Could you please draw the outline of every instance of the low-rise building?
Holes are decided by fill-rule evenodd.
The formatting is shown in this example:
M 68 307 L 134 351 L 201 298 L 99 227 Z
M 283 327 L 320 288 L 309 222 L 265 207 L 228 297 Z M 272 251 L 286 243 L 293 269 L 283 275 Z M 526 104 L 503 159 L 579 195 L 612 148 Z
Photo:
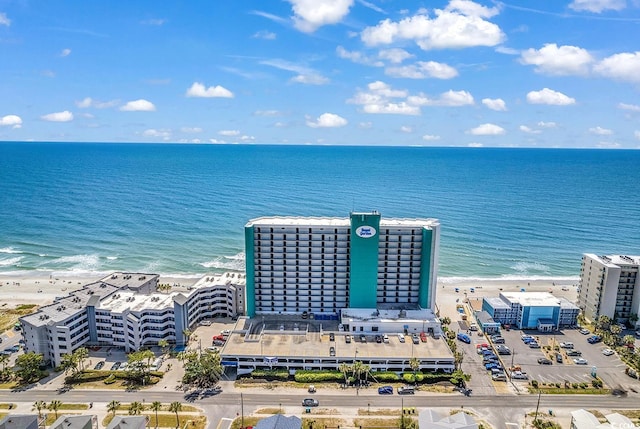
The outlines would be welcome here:
M 497 322 L 515 326 L 520 329 L 538 329 L 544 331 L 553 330 L 563 327 L 576 325 L 580 308 L 562 297 L 557 297 L 547 292 L 501 292 L 499 297 L 492 297 L 484 298 L 482 308 Z
M 418 419 L 419 424 L 419 428 L 438 429 L 478 429 L 478 425 L 476 422 L 474 417 L 464 412 L 459 412 L 451 415 L 445 414 L 441 414 L 435 410 L 429 408 L 420 412 Z
M 167 340 L 170 344 L 181 345 L 185 343 L 185 331 L 202 320 L 217 317 L 234 317 L 244 314 L 244 275 L 237 273 L 205 276 L 191 286 L 164 292 L 157 291 L 159 275 L 135 273 L 114 273 L 96 282 L 90 283 L 34 313 L 21 318 L 22 334 L 25 341 L 25 350 L 43 354 L 44 360 L 56 366 L 60 364 L 62 355 L 71 353 L 82 346 L 117 346 L 128 352 L 137 350 L 144 346 L 157 345 L 160 340 Z

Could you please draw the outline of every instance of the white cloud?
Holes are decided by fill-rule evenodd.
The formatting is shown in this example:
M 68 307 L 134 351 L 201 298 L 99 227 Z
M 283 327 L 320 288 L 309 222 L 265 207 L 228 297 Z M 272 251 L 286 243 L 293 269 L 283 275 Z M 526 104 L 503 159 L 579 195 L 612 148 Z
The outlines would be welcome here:
M 125 105 L 120 107 L 120 111 L 155 111 L 156 109 L 155 105 L 151 102 L 147 100 L 143 99 L 137 99 L 139 100 L 129 101 Z
M 338 57 L 349 60 L 355 63 L 368 65 L 373 66 L 380 67 L 384 66 L 384 63 L 373 58 L 369 57 L 363 53 L 358 51 L 347 51 L 343 46 L 337 46 L 336 51 Z
M 251 142 L 255 141 L 255 137 L 254 136 L 242 135 L 239 140 L 246 143 L 247 142 Z
M 426 141 L 435 141 L 440 140 L 441 137 L 438 135 L 427 135 L 429 134 L 421 136 L 423 137 L 421 138 Z
M 275 33 L 269 31 L 263 30 L 255 33 L 254 32 L 253 38 L 267 40 L 275 40 L 276 38 L 277 37 Z
M 522 53 L 518 50 L 513 48 L 509 48 L 504 46 L 499 46 L 494 49 L 498 53 L 509 55 L 519 55 Z
M 422 50 L 453 48 L 464 48 L 478 46 L 495 46 L 500 44 L 506 37 L 497 25 L 486 20 L 499 12 L 497 8 L 488 8 L 470 1 L 462 0 L 452 0 L 444 10 L 434 9 L 435 18 L 429 17 L 425 11 L 396 22 L 387 19 L 380 22 L 377 26 L 365 28 L 361 35 L 362 41 L 369 46 L 386 45 L 406 40 L 413 40 Z
M 446 92 L 441 94 L 439 98 L 434 105 L 442 106 L 455 107 L 469 105 L 474 105 L 474 98 L 469 92 L 465 91 L 456 91 L 450 90 Z
M 640 131 L 636 130 L 635 132 L 634 130 L 634 135 L 636 139 L 640 140 Z
M 536 130 L 529 127 L 525 125 L 520 125 L 519 127 L 520 131 L 530 134 L 540 134 L 541 132 L 540 130 Z
M 227 98 L 233 98 L 234 94 L 227 89 L 221 86 L 211 86 L 206 89 L 205 85 L 199 82 L 194 82 L 190 88 L 186 92 L 186 97 L 212 98 L 216 97 Z
M 572 9 L 578 11 L 586 11 L 595 13 L 599 13 L 606 10 L 623 10 L 626 6 L 626 0 L 573 0 L 573 2 L 568 6 Z
M 395 77 L 418 79 L 422 79 L 431 77 L 441 79 L 450 79 L 458 76 L 457 70 L 447 64 L 430 61 L 428 62 L 417 62 L 416 64 L 399 67 L 389 67 L 385 69 L 385 74 Z
M 597 126 L 595 127 L 589 128 L 589 132 L 592 134 L 599 135 L 612 135 L 613 133 L 613 131 L 612 130 L 603 128 L 599 126 Z
M 140 22 L 140 23 L 144 25 L 157 26 L 161 26 L 167 22 L 167 20 L 166 19 L 158 18 L 152 18 L 150 19 L 144 20 Z
M 627 110 L 635 112 L 640 112 L 640 105 L 636 105 L 624 103 L 619 103 L 617 107 L 620 109 L 625 110 Z
M 535 65 L 535 71 L 539 73 L 554 75 L 585 75 L 588 73 L 590 64 L 595 60 L 587 50 L 573 46 L 562 46 L 558 47 L 555 43 L 545 44 L 540 50 L 530 49 L 522 52 L 520 62 L 526 65 Z
M 0 13 L 0 25 L 10 26 L 11 22 L 11 20 L 7 17 L 6 13 Z
M 170 139 L 171 137 L 171 130 L 167 129 L 146 129 L 142 134 L 143 136 L 148 137 L 161 138 L 166 141 Z
M 504 100 L 500 99 L 501 98 L 496 99 L 484 98 L 486 99 L 482 99 L 482 104 L 486 106 L 488 108 L 495 111 L 506 111 L 507 109 Z
M 331 113 L 322 113 L 314 122 L 308 116 L 306 123 L 308 127 L 315 128 L 329 128 L 342 127 L 347 125 L 348 121 L 344 118 L 338 115 Z
M 554 128 L 558 125 L 554 122 L 550 122 L 540 121 L 536 124 L 540 127 L 545 128 Z
M 308 33 L 313 32 L 320 27 L 326 25 L 335 24 L 341 21 L 347 15 L 355 0 L 287 0 L 292 4 L 294 25 L 299 30 Z
M 323 85 L 329 83 L 329 79 L 319 74 L 315 73 L 311 73 L 307 74 L 301 74 L 294 77 L 290 79 L 291 82 L 296 83 L 315 85 Z
M 70 55 L 71 53 L 71 49 L 67 48 L 66 48 L 62 50 L 60 54 L 60 57 L 66 57 Z
M 468 134 L 477 135 L 502 135 L 506 133 L 505 129 L 497 125 L 489 123 L 485 123 L 467 131 Z
M 22 126 L 22 118 L 16 115 L 7 115 L 5 116 L 0 118 L 0 126 L 9 126 L 15 129 L 21 128 Z
M 573 98 L 569 97 L 562 93 L 552 90 L 548 88 L 545 88 L 539 91 L 532 91 L 528 93 L 526 97 L 528 102 L 531 104 L 563 105 L 570 105 L 575 104 L 576 100 Z
M 384 60 L 386 60 L 394 64 L 398 64 L 403 62 L 405 60 L 415 56 L 411 54 L 405 50 L 400 48 L 394 48 L 390 49 L 379 50 L 378 57 Z
M 373 125 L 372 122 L 360 122 L 358 125 L 359 128 L 366 129 L 371 129 Z
M 66 110 L 65 111 L 52 113 L 41 116 L 41 119 L 46 121 L 53 122 L 68 122 L 72 121 L 74 118 L 74 114 Z
M 221 130 L 217 132 L 219 135 L 228 136 L 236 136 L 240 135 L 240 131 L 238 130 Z
M 600 141 L 596 146 L 596 147 L 606 149 L 617 149 L 621 147 L 620 143 L 616 142 L 604 141 Z
M 613 55 L 604 59 L 594 66 L 594 71 L 600 75 L 623 81 L 633 82 L 634 83 L 640 83 L 640 50 L 633 53 L 622 53 Z
M 99 109 L 109 108 L 114 107 L 120 103 L 120 100 L 112 100 L 104 102 L 92 99 L 91 97 L 85 97 L 84 99 L 75 102 L 76 106 L 80 108 L 87 108 L 91 107 Z
M 401 132 L 406 133 L 413 133 L 413 128 L 409 126 L 401 126 L 400 129 Z
M 184 133 L 200 133 L 204 130 L 202 128 L 198 127 L 181 127 L 180 131 Z
M 254 112 L 255 117 L 256 116 L 273 117 L 283 116 L 281 112 L 277 110 L 259 110 Z
M 480 148 L 484 146 L 482 143 L 473 142 L 466 145 L 469 147 L 476 148 Z

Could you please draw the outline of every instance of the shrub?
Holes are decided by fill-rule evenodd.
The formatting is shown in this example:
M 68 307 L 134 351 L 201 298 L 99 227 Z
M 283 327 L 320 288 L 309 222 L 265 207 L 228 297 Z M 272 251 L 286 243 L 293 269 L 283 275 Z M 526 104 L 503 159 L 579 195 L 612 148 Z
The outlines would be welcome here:
M 580 388 L 585 389 L 588 387 L 588 386 L 586 382 L 582 382 L 581 384 L 580 382 Z
M 393 372 L 376 372 L 375 374 L 374 372 L 375 379 L 380 382 L 391 382 L 400 381 L 400 376 L 397 374 Z
M 601 379 L 597 378 L 591 381 L 592 385 L 595 388 L 601 388 L 603 387 L 603 383 Z
M 314 383 L 327 381 L 340 382 L 344 382 L 344 376 L 342 372 L 338 371 L 326 371 L 304 370 L 297 370 L 293 379 L 297 382 L 302 383 Z
M 103 382 L 108 385 L 112 384 L 116 382 L 116 377 L 112 374 L 105 378 Z
M 531 380 L 531 386 L 534 388 L 538 388 L 539 384 L 537 380 Z
M 573 389 L 577 389 L 579 387 L 578 383 L 574 383 L 576 382 L 572 383 L 571 385 Z
M 270 381 L 274 380 L 278 380 L 285 381 L 289 379 L 289 374 L 288 370 L 284 369 L 285 370 L 254 370 L 251 374 L 251 378 L 261 378 Z

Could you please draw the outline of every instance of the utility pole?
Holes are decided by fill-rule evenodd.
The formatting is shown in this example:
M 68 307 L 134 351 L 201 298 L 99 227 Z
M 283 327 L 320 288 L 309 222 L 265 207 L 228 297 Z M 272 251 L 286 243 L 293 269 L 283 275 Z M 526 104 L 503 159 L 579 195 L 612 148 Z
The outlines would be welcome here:
M 241 429 L 244 429 L 244 416 L 243 399 L 243 395 L 241 392 L 240 396 L 241 402 Z
M 540 403 L 541 391 L 538 387 L 538 398 L 537 403 L 534 420 L 534 426 L 537 420 L 539 408 Z

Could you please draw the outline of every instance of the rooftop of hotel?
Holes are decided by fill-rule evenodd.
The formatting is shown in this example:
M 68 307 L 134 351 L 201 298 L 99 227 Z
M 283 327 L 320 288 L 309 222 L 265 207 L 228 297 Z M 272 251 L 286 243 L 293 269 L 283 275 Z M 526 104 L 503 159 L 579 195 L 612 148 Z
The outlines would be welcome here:
M 350 217 L 305 217 L 283 216 L 275 216 L 273 217 L 262 217 L 253 219 L 248 222 L 246 226 L 305 226 L 350 227 Z M 431 218 L 387 218 L 381 217 L 379 225 L 387 227 L 400 226 L 412 227 L 435 226 L 439 225 L 439 220 Z M 371 214 L 369 213 L 361 213 L 364 214 Z
M 378 320 L 382 322 L 387 321 L 417 320 L 421 321 L 426 320 L 432 321 L 438 319 L 431 309 L 403 310 L 364 309 L 358 308 L 347 308 L 342 310 L 342 320 L 349 319 L 373 321 Z
M 616 266 L 633 265 L 637 266 L 640 265 L 640 256 L 626 255 L 606 255 L 584 254 L 587 256 L 602 263 L 602 264 L 610 266 Z
M 166 293 L 140 294 L 126 289 L 113 294 L 102 300 L 97 308 L 111 311 L 117 313 L 121 313 L 126 310 L 137 312 L 145 310 L 159 310 L 173 307 L 173 299 L 179 292 Z
M 562 304 L 562 300 L 550 293 L 546 292 L 501 292 L 500 295 L 504 297 L 507 301 L 514 302 L 518 302 L 520 305 L 533 307 L 537 306 L 542 307 L 550 307 L 557 306 Z

